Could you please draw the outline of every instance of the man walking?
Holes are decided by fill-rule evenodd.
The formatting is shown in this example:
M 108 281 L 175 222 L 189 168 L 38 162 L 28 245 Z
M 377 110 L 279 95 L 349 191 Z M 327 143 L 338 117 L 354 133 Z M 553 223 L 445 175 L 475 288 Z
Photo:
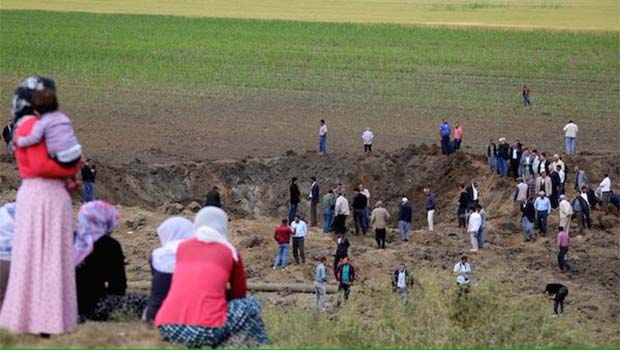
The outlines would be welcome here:
M 341 262 L 337 269 L 336 274 L 336 278 L 339 283 L 338 292 L 342 291 L 344 294 L 344 299 L 348 300 L 350 292 L 350 288 L 355 280 L 355 271 L 354 267 L 350 262 L 348 257 L 344 257 Z
M 382 201 L 377 201 L 374 209 L 371 214 L 371 224 L 375 231 L 375 237 L 377 244 L 377 248 L 384 249 L 385 247 L 386 232 L 387 224 L 390 218 L 390 214 L 388 212 L 383 206 Z
M 335 205 L 335 212 L 336 216 L 334 220 L 334 229 L 336 233 L 345 234 L 347 230 L 346 225 L 346 217 L 350 214 L 348 201 L 342 193 L 342 190 L 337 190 L 337 197 Z
M 584 186 L 588 184 L 588 178 L 586 172 L 583 170 L 577 165 L 574 167 L 575 177 L 575 190 L 577 191 L 581 191 Z
M 427 220 L 428 228 L 429 232 L 433 232 L 434 226 L 434 214 L 437 202 L 435 195 L 431 192 L 430 188 L 425 188 L 424 191 L 425 197 L 425 206 L 427 213 Z
M 362 133 L 361 137 L 363 141 L 364 149 L 364 153 L 368 152 L 368 153 L 372 152 L 372 145 L 374 138 L 374 134 L 371 130 L 370 128 L 366 128 L 364 132 Z
M 334 255 L 334 266 L 333 264 L 334 272 L 335 276 L 340 262 L 343 258 L 348 256 L 348 251 L 350 244 L 348 240 L 343 233 L 337 233 L 336 242 L 337 246 L 336 247 L 336 251 Z
M 470 213 L 469 217 L 468 228 L 468 232 L 470 236 L 471 246 L 472 244 L 472 249 L 470 249 L 470 252 L 478 252 L 479 247 L 477 238 L 478 232 L 481 226 L 482 221 L 481 217 L 476 208 L 469 208 Z
M 334 213 L 335 203 L 336 199 L 333 193 L 333 190 L 330 189 L 327 194 L 323 196 L 322 201 L 323 226 L 323 234 L 329 234 L 330 230 L 334 217 Z
M 310 179 L 312 183 L 309 191 L 310 209 L 310 227 L 316 227 L 317 223 L 317 205 L 319 201 L 320 197 L 320 190 L 315 176 L 311 176 Z
M 290 225 L 293 233 L 293 256 L 297 265 L 300 263 L 300 256 L 301 258 L 301 263 L 304 264 L 305 262 L 305 254 L 304 243 L 305 237 L 307 233 L 307 226 L 305 222 L 301 220 L 300 216 L 296 214 L 294 222 Z
M 571 269 L 570 265 L 566 261 L 565 257 L 569 249 L 570 241 L 571 241 L 570 237 L 568 233 L 563 226 L 559 226 L 559 231 L 557 235 L 557 244 L 559 251 L 557 256 L 559 269 L 562 273 L 563 271 L 569 272 Z
M 577 134 L 579 130 L 577 125 L 572 121 L 574 120 L 569 120 L 569 122 L 564 126 L 563 130 L 565 133 L 566 155 L 574 155 L 575 153 L 575 141 Z
M 442 119 L 442 123 L 440 126 L 440 134 L 441 144 L 442 154 L 445 155 L 449 155 L 451 152 L 450 140 L 451 128 L 450 124 L 444 119 L 446 118 Z
M 327 132 L 328 131 L 327 126 L 324 119 L 320 119 L 319 138 L 319 154 L 325 154 L 326 152 Z
M 96 167 L 93 163 L 92 159 L 87 159 L 85 163 L 81 169 L 81 175 L 83 186 L 83 202 L 86 203 L 94 200 L 94 185 L 96 178 Z
M 530 93 L 530 88 L 525 85 L 523 85 L 522 91 L 523 103 L 525 107 L 527 107 L 531 105 L 531 102 L 529 97 Z
M 408 304 L 408 287 L 414 285 L 414 280 L 406 269 L 404 264 L 401 263 L 398 269 L 393 272 L 392 283 L 392 288 L 394 292 L 396 292 L 399 298 L 403 304 Z
M 352 205 L 354 210 L 355 235 L 359 235 L 361 230 L 362 234 L 365 235 L 367 230 L 365 217 L 367 214 L 367 205 L 368 201 L 366 196 L 363 194 L 356 188 L 354 191 L 354 196 Z
M 290 209 L 288 217 L 288 222 L 292 223 L 295 217 L 297 212 L 298 204 L 300 201 L 300 196 L 301 194 L 297 184 L 296 185 L 297 177 L 293 177 L 291 181 L 291 183 L 289 187 L 290 201 Z
M 287 271 L 287 265 L 290 239 L 293 232 L 288 225 L 288 221 L 285 217 L 279 226 L 277 226 L 274 234 L 274 238 L 278 244 L 277 251 L 273 268 L 275 271 L 280 263 L 283 271 Z
M 572 205 L 570 203 L 566 198 L 565 194 L 560 195 L 559 212 L 559 226 L 563 227 L 568 234 L 569 232 L 570 224 L 573 213 Z
M 326 259 L 323 255 L 320 259 L 320 263 L 316 266 L 315 271 L 315 275 L 314 282 L 316 298 L 316 306 L 319 312 L 324 312 L 325 310 L 326 283 L 327 281 L 326 269 L 325 265 Z
M 403 196 L 401 203 L 399 211 L 399 218 L 398 216 L 399 224 L 399 229 L 401 236 L 401 241 L 405 242 L 409 241 L 409 236 L 410 226 L 412 219 L 412 207 L 407 198 Z
M 542 236 L 546 236 L 547 232 L 547 218 L 551 210 L 551 204 L 549 200 L 546 196 L 544 191 L 541 191 L 538 198 L 534 201 L 534 207 L 536 211 L 537 217 L 537 223 L 541 232 Z
M 609 207 L 611 192 L 611 182 L 608 173 L 604 173 L 604 178 L 599 185 L 598 190 L 596 190 L 601 192 L 601 197 L 602 207 L 605 212 L 605 214 L 609 214 Z
M 587 200 L 582 197 L 581 191 L 577 190 L 575 193 L 574 198 L 571 204 L 575 217 L 577 222 L 578 228 L 577 234 L 583 234 L 584 228 L 590 220 L 589 213 L 589 207 L 587 203 Z
M 536 236 L 534 230 L 534 224 L 536 220 L 536 212 L 533 201 L 535 197 L 529 197 L 522 207 L 521 211 L 522 215 L 521 217 L 522 223 L 522 228 L 525 242 L 532 241 L 536 241 Z

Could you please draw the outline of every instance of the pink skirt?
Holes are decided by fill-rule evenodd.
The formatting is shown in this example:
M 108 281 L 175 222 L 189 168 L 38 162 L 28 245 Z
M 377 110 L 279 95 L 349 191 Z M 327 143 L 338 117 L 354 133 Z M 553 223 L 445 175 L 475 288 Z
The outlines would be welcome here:
M 77 326 L 77 307 L 74 258 L 71 199 L 65 187 L 64 181 L 55 179 L 32 178 L 24 179 L 17 194 L 15 228 L 10 274 L 5 298 L 0 315 L 0 326 L 13 332 L 36 334 L 40 333 L 57 334 L 75 330 Z

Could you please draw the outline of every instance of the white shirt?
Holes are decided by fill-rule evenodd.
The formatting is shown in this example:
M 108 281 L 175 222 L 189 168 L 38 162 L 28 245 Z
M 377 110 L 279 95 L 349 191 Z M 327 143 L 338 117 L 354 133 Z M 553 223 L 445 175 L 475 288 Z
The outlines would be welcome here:
M 479 213 L 475 212 L 473 212 L 469 217 L 468 233 L 469 232 L 478 232 L 479 229 L 481 225 L 481 217 Z
M 363 188 L 365 189 L 361 191 L 362 194 L 368 198 L 366 199 L 370 199 L 370 194 L 368 190 L 369 189 Z
M 473 182 L 471 185 L 472 189 L 472 194 L 474 202 L 476 200 L 478 200 L 478 191 L 474 185 Z
M 600 183 L 599 188 L 601 192 L 607 192 L 611 191 L 611 182 L 609 178 L 610 177 L 607 177 Z
M 339 196 L 336 201 L 335 206 L 335 211 L 336 215 L 346 215 L 348 216 L 350 214 L 349 209 L 349 204 L 347 199 L 343 196 Z
M 371 145 L 374 138 L 374 135 L 372 131 L 368 130 L 367 130 L 363 132 L 361 137 L 364 142 L 365 145 Z
M 554 161 L 551 165 L 551 170 L 557 170 L 557 169 L 558 164 L 561 168 L 561 171 L 565 172 L 565 164 L 560 158 L 558 161 Z
M 313 182 L 310 187 L 309 196 L 310 200 L 311 199 L 313 198 L 312 193 L 312 191 L 314 187 L 316 184 L 316 182 Z
M 574 123 L 569 123 L 565 125 L 563 129 L 565 132 L 565 137 L 576 137 L 577 134 L 579 130 L 578 131 L 578 126 Z
M 565 172 L 562 170 L 558 171 L 558 173 L 560 178 L 560 182 L 563 183 L 565 182 Z
M 293 237 L 302 238 L 306 236 L 307 232 L 307 226 L 305 222 L 301 220 L 298 222 L 294 221 L 291 225 L 291 229 L 292 229 L 294 233 Z
M 326 124 L 325 124 L 321 126 L 319 130 L 319 135 L 322 136 L 326 135 L 328 130 Z
M 590 204 L 588 200 L 588 197 L 586 193 L 581 193 L 581 197 L 585 200 L 588 205 L 589 207 L 590 205 Z
M 406 275 L 405 271 L 399 271 L 398 276 L 397 287 L 400 288 L 405 288 L 406 286 Z
M 454 270 L 452 270 L 456 273 L 462 274 L 466 274 L 471 273 L 471 268 L 470 264 L 466 262 L 466 263 L 459 262 L 454 266 Z

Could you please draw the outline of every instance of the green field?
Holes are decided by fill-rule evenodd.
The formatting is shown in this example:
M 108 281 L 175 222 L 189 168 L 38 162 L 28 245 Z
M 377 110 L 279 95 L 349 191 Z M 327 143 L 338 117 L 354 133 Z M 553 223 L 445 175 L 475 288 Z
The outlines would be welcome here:
M 2 9 L 17 9 L 136 14 L 165 14 L 196 17 L 210 17 L 295 20 L 304 21 L 376 23 L 465 26 L 486 26 L 520 28 L 545 28 L 567 30 L 620 30 L 620 3 L 615 0 L 416 0 L 387 1 L 383 0 L 351 0 L 345 1 L 323 0 L 306 1 L 300 0 L 206 0 L 202 1 L 190 0 L 134 0 L 130 1 L 118 0 L 97 1 L 77 0 L 65 1 L 53 0 L 48 1 L 24 0 L 3 0 L 1 5 Z

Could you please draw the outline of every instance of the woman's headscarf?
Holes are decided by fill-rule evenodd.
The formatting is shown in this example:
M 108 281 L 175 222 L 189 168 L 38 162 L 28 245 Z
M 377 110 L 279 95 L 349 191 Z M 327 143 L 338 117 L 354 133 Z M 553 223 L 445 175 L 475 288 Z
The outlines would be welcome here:
M 8 203 L 0 207 L 0 260 L 9 261 L 11 260 L 12 247 L 14 232 L 15 210 L 15 203 Z
M 225 212 L 220 208 L 209 206 L 200 210 L 197 215 L 194 222 L 194 233 L 198 240 L 204 242 L 214 242 L 222 244 L 229 248 L 235 261 L 239 260 L 236 248 L 228 241 L 228 218 Z
M 14 94 L 12 101 L 12 109 L 13 123 L 17 123 L 19 119 L 24 116 L 33 114 L 32 103 L 32 98 L 35 92 L 47 89 L 54 91 L 56 90 L 55 81 L 49 78 L 37 76 L 31 76 L 20 83 Z
M 104 201 L 97 200 L 86 203 L 80 209 L 78 215 L 78 225 L 74 244 L 75 252 L 75 263 L 77 267 L 93 250 L 95 242 L 103 236 L 108 234 L 118 226 L 119 220 L 119 213 L 116 207 L 109 203 Z
M 154 250 L 152 254 L 152 259 L 153 267 L 158 271 L 165 273 L 173 273 L 175 268 L 176 256 L 176 252 L 179 245 L 184 239 L 190 238 L 193 234 L 193 226 L 192 222 L 185 218 L 179 216 L 175 216 L 167 219 L 158 227 L 157 234 L 160 240 L 162 246 Z

